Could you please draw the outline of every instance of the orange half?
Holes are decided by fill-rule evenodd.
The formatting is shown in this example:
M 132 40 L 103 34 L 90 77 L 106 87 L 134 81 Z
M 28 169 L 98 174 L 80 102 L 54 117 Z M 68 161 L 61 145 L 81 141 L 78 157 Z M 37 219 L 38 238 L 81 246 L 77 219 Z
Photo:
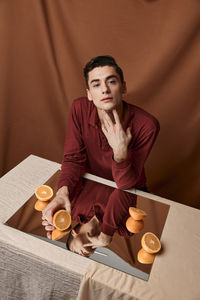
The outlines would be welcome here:
M 70 232 L 71 228 L 71 227 L 66 230 L 62 231 L 61 231 L 57 229 L 54 229 L 52 232 L 52 240 L 58 240 L 62 238 L 68 234 Z
M 134 218 L 134 220 L 142 220 L 146 215 L 147 217 L 147 214 L 144 210 L 134 207 L 129 207 L 129 213 L 132 218 Z
M 155 254 L 151 254 L 147 252 L 142 248 L 141 248 L 138 253 L 137 255 L 137 259 L 140 263 L 145 264 L 152 264 L 154 260 L 155 256 Z
M 160 241 L 156 235 L 150 232 L 148 232 L 144 234 L 141 240 L 142 248 L 147 252 L 152 254 L 155 253 L 159 252 L 161 248 L 161 245 Z
M 131 217 L 129 217 L 126 222 L 126 226 L 129 232 L 130 231 L 132 233 L 138 233 L 143 229 L 144 225 L 144 221 L 142 220 L 137 221 L 135 220 Z
M 42 201 L 47 201 L 52 198 L 53 194 L 53 191 L 51 187 L 47 185 L 40 185 L 42 186 L 38 186 L 35 191 L 35 194 L 37 198 L 38 199 Z
M 41 211 L 48 205 L 49 201 L 43 202 L 45 201 L 37 200 L 35 203 L 34 207 L 37 211 Z
M 71 224 L 71 216 L 66 210 L 62 209 L 58 211 L 54 214 L 53 219 L 53 224 L 56 228 L 57 229 L 61 231 L 63 231 L 67 229 L 68 229 L 68 228 Z

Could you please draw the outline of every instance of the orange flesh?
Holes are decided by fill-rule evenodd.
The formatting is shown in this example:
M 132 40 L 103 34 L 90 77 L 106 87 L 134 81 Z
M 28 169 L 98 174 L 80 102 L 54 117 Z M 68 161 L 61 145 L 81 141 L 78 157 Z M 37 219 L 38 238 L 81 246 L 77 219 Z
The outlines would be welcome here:
M 71 224 L 71 217 L 69 213 L 65 210 L 60 210 L 56 212 L 53 217 L 53 225 L 58 229 L 62 231 L 67 229 Z
M 43 201 L 48 201 L 53 195 L 53 190 L 51 189 L 52 188 L 46 185 L 42 185 L 38 187 L 37 188 L 35 192 L 36 197 L 40 200 Z
M 159 239 L 153 234 L 151 233 L 146 233 L 142 238 L 142 246 L 147 252 L 152 253 L 156 253 L 160 250 L 161 246 Z

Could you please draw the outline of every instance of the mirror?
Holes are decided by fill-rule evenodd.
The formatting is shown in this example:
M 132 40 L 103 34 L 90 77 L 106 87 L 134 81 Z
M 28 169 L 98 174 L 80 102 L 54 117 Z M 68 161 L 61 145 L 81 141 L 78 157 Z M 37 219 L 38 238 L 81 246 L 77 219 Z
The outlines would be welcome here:
M 136 195 L 131 192 L 120 190 L 98 182 L 83 178 L 83 185 L 77 190 L 72 202 L 72 227 L 81 221 L 85 222 L 90 220 L 94 214 L 94 209 L 97 217 L 101 223 L 103 217 L 108 220 L 116 217 L 117 223 L 112 241 L 107 247 L 98 247 L 91 256 L 85 259 L 91 259 L 145 280 L 148 280 L 152 266 L 152 264 L 140 264 L 137 259 L 137 254 L 141 247 L 141 239 L 144 233 L 149 232 L 153 232 L 160 239 L 166 220 L 169 209 L 169 205 L 148 199 L 148 198 Z M 67 236 L 58 241 L 53 241 L 46 238 L 46 232 L 44 228 L 41 224 L 41 212 L 36 211 L 34 207 L 36 198 L 34 194 L 5 224 L 22 231 L 66 249 L 66 244 Z M 139 233 L 135 234 L 130 233 L 126 227 L 126 221 L 129 216 L 129 210 L 130 205 L 139 208 L 145 211 L 147 215 L 144 219 L 144 227 Z M 60 171 L 57 171 L 45 184 L 51 186 L 55 192 Z M 164 250 L 160 250 L 162 251 L 156 255 L 162 255 Z

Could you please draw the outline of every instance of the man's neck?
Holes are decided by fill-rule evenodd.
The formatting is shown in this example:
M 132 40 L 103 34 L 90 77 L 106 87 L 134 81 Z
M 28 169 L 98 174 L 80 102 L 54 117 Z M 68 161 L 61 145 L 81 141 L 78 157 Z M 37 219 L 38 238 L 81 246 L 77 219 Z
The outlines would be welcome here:
M 92 220 L 92 225 L 93 225 L 95 229 L 95 233 L 97 236 L 100 232 L 100 225 L 101 225 L 97 217 L 96 216 L 95 214 L 91 220 Z
M 123 104 L 123 102 L 121 102 L 119 106 L 115 108 L 118 114 L 121 124 L 123 124 L 125 118 L 126 110 Z M 98 115 L 101 123 L 104 121 L 102 121 L 103 119 L 102 113 L 103 115 L 103 113 L 101 109 L 97 108 Z M 110 111 L 106 111 L 109 115 L 113 123 L 115 123 L 114 116 L 113 117 L 113 112 L 112 110 Z

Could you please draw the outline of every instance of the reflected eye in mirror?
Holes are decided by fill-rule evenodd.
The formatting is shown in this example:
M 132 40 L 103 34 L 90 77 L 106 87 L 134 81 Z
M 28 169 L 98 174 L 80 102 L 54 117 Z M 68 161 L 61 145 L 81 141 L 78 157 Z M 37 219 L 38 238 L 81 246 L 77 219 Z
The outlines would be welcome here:
M 89 237 L 93 237 L 95 235 L 93 233 L 87 232 L 87 234 Z

